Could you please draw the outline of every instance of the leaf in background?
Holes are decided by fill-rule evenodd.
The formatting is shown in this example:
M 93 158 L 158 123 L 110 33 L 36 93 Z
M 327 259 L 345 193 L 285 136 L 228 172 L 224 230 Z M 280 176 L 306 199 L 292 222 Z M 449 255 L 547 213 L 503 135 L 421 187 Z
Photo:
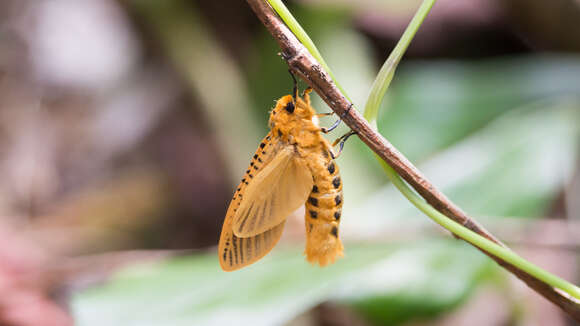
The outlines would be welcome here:
M 580 102 L 576 100 L 561 100 L 540 102 L 508 112 L 469 137 L 446 150 L 434 156 L 419 167 L 438 187 L 461 207 L 474 216 L 538 216 L 543 215 L 550 201 L 571 177 L 575 160 L 578 156 L 580 128 Z M 391 229 L 402 223 L 403 218 L 405 224 L 412 223 L 411 215 L 429 224 L 409 203 L 400 199 L 400 194 L 390 185 L 378 191 L 359 207 L 343 212 L 343 233 L 350 232 L 369 235 L 382 233 L 384 229 Z M 359 216 L 355 220 L 348 216 Z
M 305 262 L 299 250 L 279 250 L 259 263 L 233 273 L 225 273 L 220 270 L 214 254 L 195 257 L 185 257 L 159 264 L 135 266 L 118 274 L 105 286 L 88 290 L 75 296 L 72 305 L 77 324 L 82 326 L 103 325 L 222 325 L 226 324 L 279 325 L 288 321 L 298 314 L 326 300 L 340 299 L 346 302 L 354 302 L 358 308 L 371 314 L 374 319 L 389 318 L 404 320 L 441 311 L 459 303 L 472 289 L 475 280 L 480 278 L 482 269 L 490 263 L 484 257 L 453 241 L 441 241 L 402 246 L 379 244 L 349 245 L 346 258 L 327 268 L 314 267 Z M 416 312 L 400 310 L 395 317 L 384 317 L 381 312 L 372 309 L 372 305 L 397 303 L 404 302 L 417 308 Z
M 79 325 L 223 325 L 227 323 L 262 325 L 280 324 L 329 297 L 335 290 L 336 281 L 346 274 L 369 265 L 388 254 L 391 250 L 370 246 L 349 249 L 350 259 L 342 261 L 324 270 L 307 264 L 298 250 L 279 250 L 257 263 L 239 271 L 228 273 L 221 271 L 215 254 L 178 259 L 161 264 L 136 266 L 121 273 L 104 287 L 91 289 L 75 297 L 73 301 L 74 314 Z
M 388 107 L 383 107 L 378 123 L 381 133 L 412 161 L 424 160 L 434 153 L 449 146 L 481 128 L 496 117 L 510 110 L 535 100 L 565 96 L 572 96 L 580 92 L 580 60 L 572 57 L 549 57 L 518 57 L 499 60 L 479 61 L 475 63 L 466 63 L 447 61 L 432 63 L 402 63 L 397 75 L 387 96 L 389 100 Z
M 347 283 L 353 286 L 347 300 L 358 311 L 376 325 L 396 325 L 413 320 L 432 318 L 444 311 L 450 310 L 465 300 L 476 286 L 482 281 L 493 277 L 498 270 L 490 260 L 475 251 L 466 244 L 450 240 L 445 241 L 423 241 L 413 246 L 408 246 L 375 265 L 373 269 L 355 274 Z

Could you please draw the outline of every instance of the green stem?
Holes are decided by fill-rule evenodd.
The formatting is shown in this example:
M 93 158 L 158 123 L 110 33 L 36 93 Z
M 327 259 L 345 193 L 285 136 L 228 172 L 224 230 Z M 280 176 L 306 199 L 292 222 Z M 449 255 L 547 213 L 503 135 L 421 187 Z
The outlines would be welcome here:
M 434 4 L 436 0 L 424 0 L 395 47 L 381 68 L 373 84 L 365 106 L 364 116 L 376 129 L 376 119 L 380 105 L 394 75 L 396 69 L 405 52 L 416 33 Z
M 433 220 L 454 234 L 477 247 L 530 274 L 543 282 L 566 292 L 571 296 L 580 299 L 580 288 L 554 275 L 531 263 L 509 250 L 481 236 L 450 219 L 432 207 L 413 191 L 390 166 L 383 161 L 380 157 L 376 156 L 391 181 L 404 196 L 421 211 Z M 399 62 L 418 29 L 434 4 L 436 0 L 424 0 L 396 46 L 383 65 L 372 86 L 365 108 L 364 117 L 375 126 L 379 108 L 385 93 L 389 86 Z M 300 25 L 280 0 L 267 0 L 290 29 L 330 75 L 343 94 L 347 95 L 339 84 L 314 44 Z
M 394 170 L 377 156 L 380 161 L 383 168 L 391 181 L 404 196 L 420 210 L 440 225 L 454 234 L 477 247 L 494 255 L 526 272 L 547 284 L 560 289 L 566 292 L 575 298 L 580 299 L 580 289 L 576 286 L 557 276 L 537 266 L 526 260 L 507 248 L 501 246 L 485 238 L 455 222 L 435 209 L 414 192 L 400 177 Z
M 439 212 L 426 202 L 411 189 L 390 166 L 383 161 L 380 157 L 376 156 L 388 177 L 403 195 L 420 210 L 434 221 L 461 238 L 472 244 L 513 265 L 546 283 L 563 290 L 575 297 L 580 299 L 580 289 L 574 285 L 542 269 L 519 256 L 510 250 L 499 245 L 462 226 Z M 436 0 L 424 0 L 399 41 L 381 68 L 372 86 L 370 94 L 365 107 L 364 117 L 375 127 L 380 105 L 393 77 L 398 64 L 420 26 Z

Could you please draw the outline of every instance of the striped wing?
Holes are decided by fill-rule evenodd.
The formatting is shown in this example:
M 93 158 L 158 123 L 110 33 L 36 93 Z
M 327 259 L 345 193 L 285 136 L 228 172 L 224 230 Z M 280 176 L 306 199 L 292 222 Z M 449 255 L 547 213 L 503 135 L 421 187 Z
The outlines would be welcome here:
M 245 220 L 255 227 L 246 230 L 256 230 L 258 225 L 272 225 L 261 232 L 257 232 L 249 236 L 242 236 L 234 232 L 235 225 L 241 226 L 240 216 L 245 217 L 237 213 L 241 209 L 248 210 L 246 202 L 256 202 L 256 196 L 261 196 L 259 190 L 263 187 L 273 188 L 279 186 L 270 184 L 275 181 L 288 183 L 287 179 L 279 175 L 280 171 L 274 167 L 283 168 L 285 172 L 295 173 L 298 165 L 295 161 L 293 152 L 270 134 L 263 141 L 255 154 L 250 166 L 238 188 L 227 211 L 220 238 L 218 252 L 221 268 L 226 271 L 233 271 L 253 263 L 268 253 L 280 239 L 285 223 L 285 219 L 292 211 L 278 219 L 276 224 L 262 215 L 267 222 L 257 224 L 252 217 Z M 273 205 L 280 206 L 277 201 L 270 201 Z M 304 197 L 299 206 L 303 204 L 307 197 Z M 312 186 L 312 180 L 311 182 L 309 190 Z
M 285 221 L 275 227 L 265 232 L 252 237 L 244 238 L 237 237 L 232 233 L 231 223 L 223 227 L 218 251 L 219 255 L 220 265 L 224 271 L 233 271 L 256 262 L 268 253 L 280 239 L 284 227 Z
M 260 234 L 282 223 L 294 211 L 304 204 L 313 187 L 313 178 L 308 167 L 297 158 L 293 148 L 289 146 L 281 149 L 270 163 L 260 171 L 247 187 L 239 207 L 234 214 L 233 223 L 233 231 L 236 236 L 245 238 Z

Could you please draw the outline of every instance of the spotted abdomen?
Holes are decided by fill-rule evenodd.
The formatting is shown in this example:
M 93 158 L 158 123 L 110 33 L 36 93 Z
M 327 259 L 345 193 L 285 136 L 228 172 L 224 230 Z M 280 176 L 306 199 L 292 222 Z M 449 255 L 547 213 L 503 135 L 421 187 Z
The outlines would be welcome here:
M 335 259 L 343 255 L 343 246 L 339 238 L 339 224 L 342 212 L 342 183 L 337 165 L 329 158 L 325 158 L 310 166 L 313 173 L 314 185 L 305 205 L 305 217 L 306 235 L 307 239 L 305 253 L 309 262 L 318 264 L 324 266 L 335 261 Z

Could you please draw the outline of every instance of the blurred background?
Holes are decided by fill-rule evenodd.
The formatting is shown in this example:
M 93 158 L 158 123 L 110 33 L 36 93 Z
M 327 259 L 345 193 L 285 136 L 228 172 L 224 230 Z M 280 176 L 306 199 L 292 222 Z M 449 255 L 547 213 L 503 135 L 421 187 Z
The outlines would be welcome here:
M 0 284 L 0 324 L 14 326 L 51 325 L 254 325 L 329 326 L 352 325 L 575 325 L 555 307 L 471 247 L 455 239 L 413 208 L 389 183 L 368 149 L 353 136 L 338 161 L 343 175 L 345 198 L 341 233 L 345 246 L 345 257 L 323 270 L 304 261 L 303 216 L 290 217 L 281 243 L 262 261 L 234 273 L 221 272 L 215 252 L 222 221 L 232 194 L 267 126 L 268 113 L 277 98 L 290 92 L 292 83 L 275 42 L 243 1 L 133 0 L 4 0 L 0 2 Z M 427 18 L 405 56 L 385 100 L 378 129 L 454 201 L 524 257 L 577 285 L 580 280 L 578 257 L 580 242 L 580 1 L 470 0 L 439 0 Z M 421 2 L 414 0 L 299 0 L 286 3 L 309 34 L 358 108 L 362 108 L 375 75 Z M 331 110 L 316 96 L 315 106 L 320 113 Z M 330 136 L 331 140 L 346 131 L 344 126 Z M 331 125 L 335 117 L 324 118 L 322 125 Z

